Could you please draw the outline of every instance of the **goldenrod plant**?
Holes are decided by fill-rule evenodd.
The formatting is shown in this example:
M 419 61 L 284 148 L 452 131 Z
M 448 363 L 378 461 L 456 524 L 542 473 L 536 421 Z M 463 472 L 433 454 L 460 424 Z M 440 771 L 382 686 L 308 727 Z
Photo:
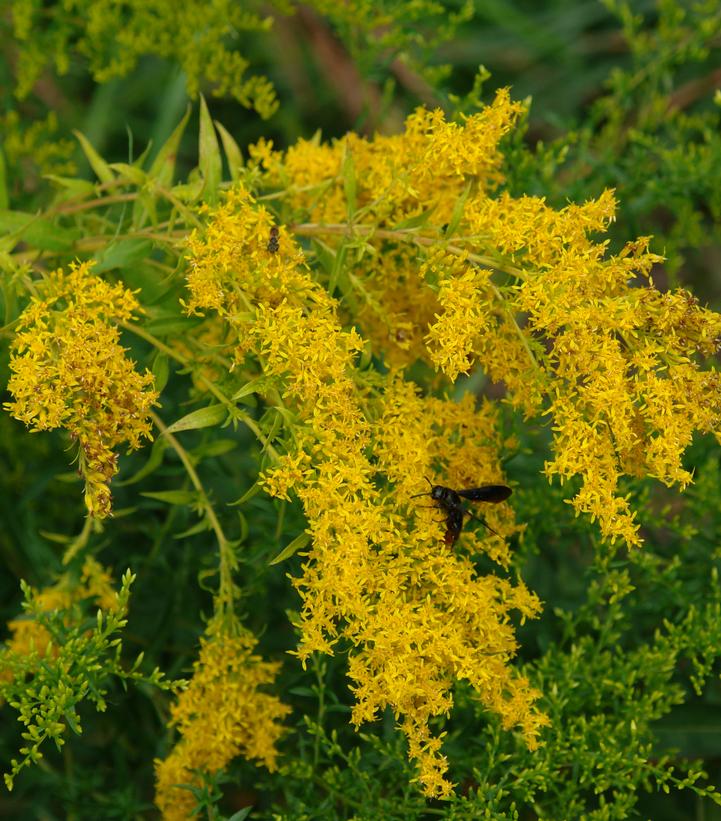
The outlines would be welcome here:
M 7 468 L 0 478 L 7 624 L 0 653 L 0 695 L 8 729 L 0 740 L 7 790 L 0 807 L 10 817 L 277 819 L 678 819 L 716 811 L 718 679 L 721 650 L 721 595 L 718 582 L 721 479 L 719 463 L 721 315 L 686 287 L 672 285 L 658 238 L 631 232 L 622 190 L 603 186 L 599 164 L 589 175 L 598 189 L 559 203 L 560 179 L 541 189 L 572 144 L 526 147 L 530 103 L 502 86 L 480 98 L 485 71 L 470 96 L 445 107 L 416 106 L 396 130 L 279 140 L 266 135 L 241 142 L 200 97 L 197 163 L 179 168 L 191 108 L 160 147 L 124 161 L 107 159 L 81 131 L 75 136 L 95 179 L 50 174 L 42 207 L 0 211 L 0 255 L 4 386 L 0 452 Z M 404 4 L 382 16 L 379 5 L 357 3 L 358 26 L 388 48 L 415 41 L 402 27 L 414 14 L 435 15 L 439 4 Z M 150 7 L 129 9 L 122 28 L 113 4 L 88 4 L 87 31 L 134 30 Z M 229 91 L 243 76 L 220 58 L 207 78 Z M 353 29 L 344 13 L 318 2 L 314 7 L 351 40 Z M 160 3 L 136 52 L 151 50 L 166 7 Z M 472 11 L 448 6 L 446 38 Z M 225 8 L 216 4 L 208 11 L 208 44 Z M 712 37 L 717 13 L 711 8 L 701 36 Z M 247 10 L 247 28 L 271 25 Z M 35 83 L 21 59 L 18 83 Z M 191 4 L 177 19 L 197 23 Z

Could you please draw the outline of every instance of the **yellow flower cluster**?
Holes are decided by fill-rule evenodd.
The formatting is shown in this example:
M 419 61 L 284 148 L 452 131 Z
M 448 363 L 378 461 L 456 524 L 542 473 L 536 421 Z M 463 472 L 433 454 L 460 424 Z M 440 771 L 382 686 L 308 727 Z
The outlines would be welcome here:
M 301 577 L 294 581 L 302 598 L 300 658 L 304 663 L 313 652 L 332 653 L 337 644 L 350 649 L 349 674 L 357 701 L 352 718 L 356 725 L 376 718 L 389 706 L 408 738 L 410 754 L 417 761 L 422 788 L 428 796 L 447 796 L 453 787 L 445 775 L 448 765 L 429 723 L 450 710 L 454 680 L 468 679 L 487 708 L 500 715 L 505 727 L 520 727 L 530 748 L 547 719 L 533 707 L 538 694 L 508 665 L 516 646 L 508 616 L 515 608 L 523 618 L 538 614 L 539 602 L 526 588 L 492 576 L 478 577 L 468 555 L 448 550 L 434 512 L 410 504 L 409 495 L 425 491 L 423 476 L 443 475 L 450 484 L 466 485 L 503 480 L 498 466 L 494 411 L 488 404 L 478 411 L 471 396 L 459 404 L 421 395 L 398 373 L 384 376 L 361 368 L 357 356 L 364 344 L 356 329 L 343 330 L 335 301 L 314 281 L 299 249 L 283 228 L 277 253 L 268 249 L 270 216 L 239 187 L 213 215 L 205 232 L 190 237 L 189 312 L 213 309 L 238 333 L 237 362 L 252 354 L 268 382 L 266 401 L 278 404 L 293 422 L 287 433 L 287 452 L 265 476 L 265 487 L 282 498 L 294 490 L 303 504 L 313 542 Z M 469 552 L 485 551 L 503 565 L 509 563 L 505 538 L 516 530 L 509 507 L 502 506 L 487 515 L 497 535 L 462 537 Z
M 437 247 L 431 252 L 421 266 L 419 274 L 424 279 L 434 278 L 438 283 L 437 299 L 442 312 L 434 316 L 435 322 L 429 323 L 426 340 L 431 362 L 454 382 L 460 373 L 466 373 L 475 365 L 474 350 L 474 340 L 482 334 L 488 320 L 493 317 L 493 295 L 489 288 L 490 271 L 467 263 L 465 254 L 454 255 Z
M 274 696 L 261 691 L 261 686 L 273 684 L 279 665 L 265 662 L 252 652 L 257 642 L 250 634 L 243 632 L 235 634 L 212 624 L 202 640 L 199 658 L 195 663 L 193 677 L 172 708 L 172 724 L 178 728 L 181 738 L 165 760 L 156 760 L 156 803 L 166 821 L 184 821 L 191 816 L 196 803 L 192 793 L 181 785 L 199 785 L 201 772 L 214 773 L 222 769 L 238 755 L 261 762 L 271 771 L 276 769 L 277 743 L 284 731 L 280 722 L 290 710 Z
M 85 500 L 90 515 L 101 518 L 111 515 L 110 481 L 117 471 L 117 448 L 126 442 L 130 449 L 139 448 L 142 438 L 151 438 L 150 409 L 157 400 L 151 373 L 138 374 L 119 341 L 119 332 L 116 323 L 128 320 L 140 308 L 133 294 L 121 285 L 111 285 L 92 273 L 92 262 L 71 265 L 69 272 L 58 270 L 49 274 L 20 318 L 17 335 L 12 343 L 11 376 L 8 388 L 14 399 L 4 407 L 33 431 L 63 428 L 79 443 L 79 470 L 86 483 Z
M 690 480 L 681 458 L 695 431 L 715 432 L 721 420 L 721 386 L 717 372 L 700 368 L 698 359 L 714 355 L 721 340 L 721 316 L 702 308 L 684 291 L 663 294 L 655 288 L 649 272 L 661 258 L 649 252 L 647 237 L 629 243 L 617 256 L 607 255 L 607 243 L 591 237 L 606 230 L 615 213 L 614 194 L 608 190 L 590 202 L 554 210 L 542 198 L 498 193 L 503 156 L 497 141 L 512 127 L 521 109 L 502 89 L 489 107 L 459 123 L 446 122 L 440 112 L 417 111 L 410 117 L 402 134 L 364 139 L 352 134 L 330 144 L 304 140 L 282 154 L 263 141 L 249 152 L 265 186 L 284 189 L 283 208 L 296 220 L 298 233 L 320 238 L 333 252 L 344 253 L 348 274 L 343 288 L 344 306 L 372 343 L 373 351 L 394 368 L 425 360 L 452 380 L 476 367 L 505 387 L 507 400 L 530 416 L 549 415 L 552 420 L 554 457 L 547 462 L 546 475 L 581 479 L 583 486 L 572 502 L 576 510 L 598 519 L 603 537 L 641 544 L 634 513 L 618 485 L 624 475 L 647 475 L 683 488 Z
M 116 609 L 118 605 L 118 596 L 112 585 L 111 575 L 91 556 L 85 559 L 79 580 L 68 573 L 64 574 L 55 584 L 38 592 L 35 601 L 42 611 L 67 610 L 76 602 L 90 599 L 100 608 L 107 611 Z M 46 628 L 32 618 L 25 616 L 8 621 L 8 626 L 11 636 L 6 642 L 3 653 L 27 656 L 35 654 L 41 659 L 52 651 L 52 639 Z M 8 679 L 10 675 L 7 670 L 0 670 L 0 678 Z
M 370 141 L 352 133 L 328 145 L 313 139 L 300 141 L 283 154 L 272 151 L 272 144 L 264 140 L 250 149 L 251 158 L 265 171 L 268 184 L 287 189 L 291 204 L 307 218 L 319 223 L 345 222 L 348 214 L 344 178 L 345 172 L 352 174 L 358 205 L 371 223 L 378 226 L 390 226 L 432 210 L 433 224 L 439 227 L 451 220 L 458 194 L 471 181 L 481 190 L 492 190 L 503 178 L 501 171 L 503 157 L 498 145 L 523 110 L 522 104 L 512 102 L 507 88 L 498 92 L 495 103 L 459 124 L 446 121 L 442 112 L 419 109 L 408 118 L 404 133 L 397 135 L 379 135 Z
M 451 791 L 440 739 L 428 726 L 451 709 L 453 681 L 466 679 L 506 728 L 518 727 L 532 749 L 546 720 L 533 704 L 539 695 L 508 665 L 515 649 L 510 611 L 533 617 L 540 603 L 522 584 L 478 574 L 468 556 L 483 551 L 505 569 L 511 564 L 505 537 L 517 531 L 508 505 L 495 506 L 486 513 L 493 531 L 480 536 L 469 526 L 451 551 L 445 543 L 443 513 L 409 501 L 432 481 L 458 488 L 502 481 L 492 406 L 425 395 L 408 379 L 419 359 L 441 372 L 428 385 L 436 391 L 476 367 L 505 387 L 507 400 L 530 416 L 551 415 L 554 453 L 546 465 L 546 475 L 583 480 L 573 506 L 598 520 L 604 537 L 640 543 L 632 508 L 618 488 L 623 475 L 651 475 L 668 484 L 689 482 L 680 459 L 694 432 L 716 430 L 721 412 L 718 375 L 698 367 L 697 358 L 714 354 L 721 336 L 721 317 L 702 308 L 685 292 L 664 294 L 655 289 L 649 273 L 658 260 L 642 237 L 614 256 L 590 235 L 605 231 L 616 210 L 612 193 L 555 211 L 543 199 L 499 193 L 503 157 L 499 144 L 522 110 L 502 89 L 491 106 L 460 123 L 447 122 L 440 112 L 416 111 L 402 134 L 364 139 L 353 134 L 329 144 L 303 140 L 283 154 L 263 140 L 252 148 L 248 179 L 280 190 L 284 223 L 271 243 L 274 217 L 240 186 L 189 241 L 189 313 L 213 310 L 235 337 L 234 364 L 265 377 L 265 402 L 278 408 L 286 451 L 263 478 L 267 491 L 284 499 L 294 492 L 303 504 L 312 541 L 296 585 L 302 599 L 298 656 L 304 663 L 311 653 L 348 649 L 356 726 L 390 707 L 407 737 L 425 794 L 442 798 Z M 292 235 L 318 240 L 306 257 Z M 370 353 L 389 368 L 368 367 Z

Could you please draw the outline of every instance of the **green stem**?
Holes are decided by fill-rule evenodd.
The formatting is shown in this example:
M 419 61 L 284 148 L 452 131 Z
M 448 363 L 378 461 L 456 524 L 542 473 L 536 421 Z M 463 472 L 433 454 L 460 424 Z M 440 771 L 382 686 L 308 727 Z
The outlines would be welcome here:
M 414 244 L 427 247 L 441 244 L 443 240 L 438 237 L 427 237 L 417 233 L 415 228 L 393 230 L 389 229 L 381 229 L 371 225 L 360 225 L 355 223 L 351 226 L 345 223 L 337 224 L 302 223 L 291 226 L 291 230 L 296 234 L 310 236 L 325 234 L 350 236 L 359 235 L 375 238 L 410 241 Z M 462 247 L 454 245 L 443 246 L 452 253 L 464 256 L 475 264 L 482 265 L 495 270 L 504 271 L 520 279 L 524 279 L 525 275 L 522 270 L 505 262 L 501 265 L 498 260 L 492 257 L 469 253 Z
M 76 555 L 80 551 L 86 546 L 95 521 L 92 516 L 88 515 L 85 520 L 81 533 L 69 544 L 63 556 L 62 561 L 63 565 L 69 564 Z
M 246 414 L 238 409 L 237 405 L 210 380 L 201 371 L 195 371 L 195 376 L 220 403 L 224 405 L 231 411 L 233 418 L 238 419 L 252 432 L 275 461 L 279 460 L 279 455 L 262 432 L 254 420 Z M 152 335 L 141 326 L 125 322 L 120 323 L 120 327 L 147 341 L 154 347 L 168 356 L 189 370 L 194 370 L 191 362 L 182 355 Z
M 233 612 L 233 606 L 234 590 L 232 578 L 232 571 L 235 566 L 235 559 L 232 547 L 224 533 L 214 508 L 211 502 L 186 450 L 158 416 L 150 410 L 151 417 L 159 430 L 176 452 L 184 466 L 192 484 L 199 495 L 203 511 L 215 533 L 219 548 L 219 594 L 216 608 L 221 612 Z

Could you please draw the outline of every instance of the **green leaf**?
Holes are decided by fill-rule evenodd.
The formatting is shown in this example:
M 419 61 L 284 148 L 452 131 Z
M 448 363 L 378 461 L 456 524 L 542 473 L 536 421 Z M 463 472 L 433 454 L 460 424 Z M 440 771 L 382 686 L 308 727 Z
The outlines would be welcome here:
M 126 180 L 138 187 L 144 186 L 147 182 L 148 177 L 145 171 L 133 165 L 122 162 L 111 163 L 109 167 L 118 171 L 120 175 L 121 180 Z
M 308 687 L 300 686 L 291 688 L 287 691 L 291 694 L 300 696 L 305 697 L 313 698 L 317 697 L 315 691 Z
M 312 238 L 311 243 L 314 252 L 321 266 L 329 276 L 332 274 L 336 254 L 334 250 L 321 241 L 316 238 Z
M 320 240 L 313 239 L 312 242 L 314 252 L 321 266 L 328 275 L 328 293 L 332 296 L 334 293 L 342 274 L 348 247 L 344 243 L 337 251 L 332 249 Z
M 115 177 L 109 165 L 101 157 L 83 134 L 77 130 L 73 130 L 73 133 L 78 140 L 84 153 L 97 177 L 103 183 L 112 183 Z
M 472 187 L 470 180 L 465 187 L 463 192 L 454 205 L 450 220 L 446 228 L 445 237 L 449 238 L 454 234 L 458 227 L 463 216 L 466 202 L 470 194 Z
M 70 543 L 72 539 L 72 537 L 66 534 L 52 532 L 41 529 L 38 532 L 41 537 L 49 541 L 54 543 L 66 545 Z
M 248 382 L 232 395 L 232 400 L 237 400 L 262 390 L 267 382 L 267 377 L 261 376 L 253 379 Z
M 161 317 L 148 321 L 144 326 L 146 330 L 154 336 L 160 337 L 169 336 L 176 336 L 184 334 L 202 323 L 202 319 L 175 316 Z
M 143 168 L 145 164 L 145 162 L 153 147 L 152 137 L 148 142 L 145 148 L 139 156 L 134 160 L 133 165 L 134 167 Z
M 241 150 L 235 140 L 220 122 L 215 121 L 215 125 L 220 135 L 228 164 L 229 171 L 232 182 L 238 181 L 240 171 L 244 165 L 243 158 Z
M 74 196 L 87 197 L 95 194 L 95 185 L 91 182 L 87 180 L 51 174 L 47 174 L 42 177 L 52 182 L 59 187 L 65 189 L 70 195 Z
M 211 529 L 211 525 L 207 518 L 204 517 L 198 522 L 184 531 L 173 535 L 173 538 L 177 540 L 205 532 Z
M 78 716 L 74 711 L 70 710 L 65 710 L 64 713 L 64 717 L 68 725 L 73 732 L 78 736 L 82 734 L 80 726 L 77 720 Z
M 205 201 L 215 203 L 218 198 L 218 191 L 221 179 L 222 161 L 218 140 L 204 97 L 201 95 L 199 146 L 199 166 L 204 182 L 203 192 Z
M 216 438 L 202 444 L 190 451 L 195 459 L 200 459 L 221 456 L 232 451 L 238 447 L 238 441 L 231 439 L 224 438 L 218 439 Z
M 188 490 L 167 490 L 169 491 L 147 492 L 143 492 L 139 495 L 149 498 L 165 502 L 172 505 L 186 505 L 194 503 L 197 499 L 197 492 Z
M 248 523 L 246 518 L 241 511 L 237 511 L 238 519 L 240 528 L 240 532 L 238 542 L 239 544 L 245 541 L 247 537 L 249 532 L 249 528 Z
M 167 428 L 165 433 L 173 433 L 181 431 L 198 429 L 215 426 L 226 419 L 228 415 L 228 410 L 223 404 L 218 404 L 194 411 L 178 420 Z
M 343 244 L 338 250 L 335 257 L 329 280 L 328 289 L 328 293 L 333 297 L 335 290 L 344 271 L 344 264 L 348 245 Z
M 167 441 L 160 436 L 153 444 L 151 450 L 150 455 L 145 464 L 134 474 L 130 478 L 120 481 L 115 480 L 114 484 L 119 487 L 134 484 L 138 482 L 155 471 L 159 467 L 163 460 L 164 452 L 168 445 Z
M 344 191 L 346 199 L 348 216 L 351 221 L 357 209 L 357 188 L 354 162 L 352 152 L 346 149 L 341 172 L 343 180 Z
M 254 807 L 250 806 L 242 809 L 234 813 L 233 815 L 229 817 L 227 821 L 245 821 Z
M 58 252 L 69 251 L 80 236 L 80 230 L 62 228 L 55 225 L 50 221 L 25 212 L 8 210 L 0 210 L 0 234 L 10 234 L 15 241 L 23 240 L 30 246 L 36 249 Z
M 168 139 L 160 149 L 148 172 L 148 176 L 162 186 L 171 186 L 174 174 L 178 151 L 183 134 L 186 127 L 192 110 L 188 104 L 185 114 Z
M 430 208 L 425 210 L 421 213 L 407 219 L 403 220 L 394 226 L 393 230 L 400 230 L 417 228 L 425 225 L 430 217 L 435 211 L 437 206 L 434 205 Z
M 153 247 L 153 242 L 149 240 L 140 238 L 128 238 L 111 243 L 96 254 L 96 264 L 94 268 L 94 273 L 102 273 L 109 270 L 127 268 L 135 265 L 142 260 L 148 257 Z
M 202 177 L 198 176 L 197 180 L 192 178 L 190 182 L 176 185 L 172 187 L 172 194 L 176 199 L 182 203 L 196 203 L 200 198 L 204 189 L 204 181 Z
M 263 489 L 259 481 L 256 481 L 239 499 L 234 502 L 229 503 L 229 506 L 237 506 L 243 504 L 255 496 Z
M 273 559 L 269 563 L 269 565 L 275 565 L 293 556 L 295 553 L 304 548 L 310 543 L 311 539 L 310 534 L 303 532 L 296 537 Z
M 67 472 L 56 473 L 53 477 L 54 481 L 71 484 L 73 483 L 82 481 L 80 476 L 77 471 L 69 471 Z
M 169 360 L 168 355 L 162 352 L 158 352 L 154 360 L 152 367 L 152 372 L 154 377 L 155 389 L 161 394 L 168 382 L 170 370 L 169 365 Z
M 144 187 L 139 187 L 133 208 L 131 221 L 131 225 L 136 229 L 140 228 L 148 224 L 154 225 L 158 222 L 157 209 L 158 195 L 147 186 Z
M 0 330 L 0 333 L 7 331 L 19 314 L 19 310 L 16 290 L 11 285 L 9 276 L 0 276 L 0 292 L 2 295 L 0 302 L 3 312 L 3 326 Z M 10 265 L 5 270 L 12 270 L 12 266 Z M 2 254 L 0 254 L 0 262 L 5 260 L 2 260 Z

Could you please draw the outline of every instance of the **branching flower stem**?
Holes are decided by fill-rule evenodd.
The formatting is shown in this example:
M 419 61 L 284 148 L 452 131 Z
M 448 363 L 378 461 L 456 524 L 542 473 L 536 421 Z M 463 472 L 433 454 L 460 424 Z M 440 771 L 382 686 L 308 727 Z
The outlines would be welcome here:
M 350 236 L 359 234 L 375 238 L 414 242 L 417 245 L 431 247 L 438 244 L 438 237 L 426 237 L 417 233 L 415 229 L 402 229 L 396 230 L 382 229 L 365 225 L 302 223 L 293 226 L 293 232 L 299 235 L 314 236 L 321 234 L 346 234 Z M 505 262 L 501 268 L 497 259 L 482 255 L 470 253 L 460 246 L 452 244 L 446 246 L 449 252 L 466 258 L 471 263 L 507 273 L 521 280 L 525 279 L 525 273 L 520 269 Z M 546 375 L 531 349 L 526 336 L 518 324 L 500 288 L 490 281 L 490 287 L 528 354 L 529 359 L 541 380 L 546 381 Z

